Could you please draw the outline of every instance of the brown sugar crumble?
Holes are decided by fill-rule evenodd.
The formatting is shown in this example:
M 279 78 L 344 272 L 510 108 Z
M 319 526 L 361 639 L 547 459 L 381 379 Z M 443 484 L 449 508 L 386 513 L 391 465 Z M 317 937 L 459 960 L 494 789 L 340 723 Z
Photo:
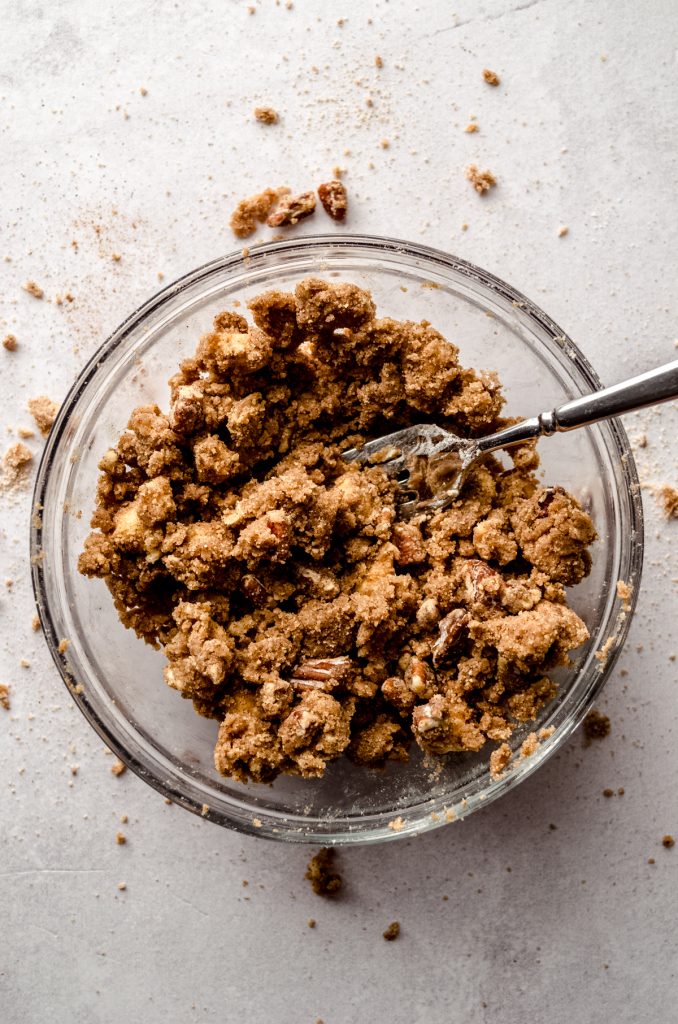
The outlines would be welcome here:
M 481 172 L 475 164 L 471 164 L 466 171 L 466 177 L 471 183 L 476 192 L 481 195 L 489 190 L 496 185 L 496 177 L 488 170 Z
M 511 758 L 511 750 L 508 744 L 504 742 L 497 749 L 493 751 L 490 757 L 490 773 L 493 779 L 498 779 L 509 765 Z
M 348 207 L 347 192 L 343 183 L 338 180 L 333 180 L 329 182 L 321 184 L 317 189 L 319 198 L 326 213 L 333 219 L 339 222 L 345 219 Z
M 0 707 L 8 711 L 9 711 L 11 707 L 10 696 L 10 691 L 9 687 L 5 684 L 0 684 Z
M 310 881 L 314 893 L 323 896 L 334 896 L 342 886 L 342 877 L 334 870 L 335 850 L 331 848 L 322 848 L 309 862 L 305 874 L 305 878 Z
M 464 133 L 476 133 L 479 129 L 477 124 L 471 121 L 464 129 Z
M 119 845 L 125 845 L 127 841 L 126 837 L 124 833 L 119 830 L 116 834 L 116 843 Z
M 28 280 L 22 289 L 37 299 L 44 299 L 44 291 L 34 280 Z
M 279 119 L 278 113 L 274 108 L 267 106 L 262 106 L 254 108 L 254 118 L 261 123 L 268 125 L 273 125 L 277 123 Z
M 18 342 L 14 334 L 7 334 L 2 342 L 3 347 L 8 351 L 12 352 L 16 350 L 18 346 Z
M 59 642 L 58 647 L 58 653 L 65 654 L 70 646 L 71 642 L 69 639 L 64 638 Z
M 11 487 L 22 482 L 33 459 L 33 456 L 29 448 L 21 442 L 16 442 L 8 448 L 4 454 L 2 462 L 3 472 L 3 485 Z
M 482 73 L 484 81 L 488 84 L 495 87 L 499 85 L 501 80 L 497 73 L 489 69 L 485 68 Z
M 46 396 L 42 395 L 31 399 L 27 402 L 27 407 L 42 435 L 47 436 L 50 431 L 58 412 L 59 405 Z
M 606 738 L 610 734 L 611 728 L 610 720 L 608 716 L 592 708 L 584 719 L 583 727 L 585 738 L 589 740 Z
M 260 193 L 247 197 L 239 202 L 230 218 L 230 228 L 237 237 L 247 237 L 255 231 L 258 223 L 263 223 L 271 211 L 283 196 L 289 192 L 289 188 L 283 187 L 269 188 Z
M 667 518 L 678 518 L 678 490 L 670 485 L 664 485 L 656 490 L 657 497 L 663 512 Z
M 669 834 L 665 834 L 662 839 L 662 844 L 664 848 L 669 849 L 675 846 L 675 840 L 673 836 Z
M 126 770 L 126 766 L 122 761 L 116 760 L 111 767 L 110 770 L 113 775 L 117 777 L 121 776 Z
M 389 924 L 383 933 L 383 938 L 387 941 L 394 941 L 400 936 L 400 924 L 397 920 Z
M 220 773 L 240 780 L 269 781 L 281 773 L 320 777 L 330 762 L 344 755 L 358 765 L 379 767 L 389 760 L 406 761 L 414 744 L 433 757 L 507 741 L 517 724 L 532 721 L 557 692 L 549 674 L 589 637 L 583 621 L 567 606 L 566 589 L 588 575 L 595 529 L 576 499 L 561 488 L 541 485 L 536 475 L 539 462 L 533 443 L 510 449 L 511 469 L 490 455 L 470 472 L 461 496 L 444 510 L 401 522 L 397 486 L 379 467 L 345 463 L 341 451 L 391 428 L 430 419 L 467 436 L 488 433 L 506 424 L 497 376 L 462 366 L 457 349 L 429 324 L 378 318 L 370 294 L 354 285 L 311 278 L 300 282 L 294 293 L 266 292 L 248 303 L 255 324 L 233 312 L 222 312 L 172 379 L 169 411 L 152 404 L 135 409 L 121 438 L 101 458 L 97 503 L 78 569 L 87 576 L 105 579 L 123 623 L 166 655 L 165 681 L 201 713 L 220 722 L 214 761 Z

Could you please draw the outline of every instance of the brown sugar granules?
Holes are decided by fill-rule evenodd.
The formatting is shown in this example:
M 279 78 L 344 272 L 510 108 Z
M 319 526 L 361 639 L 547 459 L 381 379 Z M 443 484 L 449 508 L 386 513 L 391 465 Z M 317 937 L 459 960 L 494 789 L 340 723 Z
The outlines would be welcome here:
M 254 116 L 257 121 L 267 125 L 272 125 L 277 123 L 279 119 L 278 113 L 274 108 L 266 106 L 263 106 L 254 108 Z
M 242 780 L 269 781 L 281 772 L 320 777 L 328 763 L 344 755 L 362 767 L 406 760 L 417 746 L 434 757 L 507 741 L 518 723 L 533 721 L 557 691 L 548 674 L 589 637 L 585 625 L 567 605 L 565 590 L 588 574 L 595 529 L 578 502 L 561 488 L 543 486 L 536 475 L 538 460 L 532 445 L 510 449 L 510 468 L 490 456 L 470 472 L 461 496 L 446 509 L 404 522 L 399 517 L 399 490 L 379 467 L 344 462 L 342 450 L 402 424 L 431 421 L 472 437 L 503 426 L 501 388 L 495 375 L 462 366 L 457 349 L 429 324 L 377 317 L 371 294 L 351 284 L 311 278 L 299 282 L 294 293 L 268 292 L 249 301 L 253 324 L 236 312 L 222 312 L 172 380 L 168 412 L 149 404 L 133 411 L 124 433 L 103 456 L 92 528 L 78 565 L 84 574 L 106 580 L 123 623 L 167 655 L 166 681 L 202 714 L 220 723 L 214 759 L 220 773 Z M 421 496 L 431 493 L 431 481 L 421 478 Z
M 25 291 L 37 299 L 44 299 L 44 291 L 34 280 L 30 280 L 22 287 Z
M 667 518 L 678 518 L 678 490 L 670 485 L 662 485 L 656 492 L 659 503 L 664 513 Z
M 323 896 L 334 896 L 342 886 L 342 878 L 334 869 L 335 850 L 331 848 L 322 848 L 309 862 L 305 874 L 305 878 L 310 881 L 313 891 L 317 894 Z
M 507 743 L 503 743 L 500 747 L 493 751 L 490 757 L 490 773 L 493 779 L 498 778 L 503 773 L 510 762 L 511 758 L 511 750 Z
M 608 736 L 611 730 L 611 724 L 608 716 L 592 708 L 586 716 L 583 723 L 583 727 L 585 736 L 588 740 L 604 738 Z
M 669 834 L 665 834 L 662 839 L 662 844 L 664 848 L 668 849 L 672 848 L 675 844 L 675 840 L 673 836 Z
M 489 69 L 485 68 L 482 73 L 484 81 L 488 84 L 495 87 L 499 85 L 501 81 L 497 73 Z
M 9 687 L 5 684 L 0 684 L 0 707 L 8 711 L 9 711 L 11 706 L 10 697 L 10 691 Z
M 124 833 L 119 830 L 116 834 L 116 843 L 119 845 L 125 845 L 127 841 L 126 837 Z
M 42 395 L 31 399 L 27 402 L 27 407 L 40 431 L 43 436 L 48 436 L 59 409 L 59 405 L 46 396 Z
M 607 787 L 602 791 L 602 795 L 606 798 L 610 798 L 614 796 L 614 790 L 611 788 Z
M 496 185 L 496 177 L 488 170 L 480 172 L 476 164 L 471 164 L 466 171 L 466 177 L 471 183 L 474 189 L 481 195 L 489 190 Z
M 260 193 L 247 197 L 239 202 L 230 218 L 230 226 L 234 234 L 238 237 L 247 237 L 255 231 L 258 223 L 263 223 L 270 212 L 283 196 L 290 191 L 285 187 L 269 188 Z
M 387 941 L 394 941 L 400 936 L 400 924 L 397 920 L 389 924 L 383 933 L 383 938 Z
M 126 770 L 126 766 L 122 761 L 116 760 L 111 767 L 110 770 L 113 775 L 117 777 L 121 776 Z
M 346 214 L 348 205 L 346 188 L 342 182 L 338 180 L 333 180 L 319 185 L 317 191 L 322 205 L 326 213 L 336 221 L 344 221 Z
M 477 124 L 471 121 L 464 129 L 464 133 L 475 133 L 479 130 Z
M 7 334 L 5 338 L 3 339 L 2 344 L 5 349 L 12 352 L 16 350 L 18 346 L 18 342 L 14 334 Z
M 33 457 L 31 451 L 21 442 L 16 442 L 7 449 L 3 457 L 3 485 L 11 487 L 20 482 L 25 475 Z

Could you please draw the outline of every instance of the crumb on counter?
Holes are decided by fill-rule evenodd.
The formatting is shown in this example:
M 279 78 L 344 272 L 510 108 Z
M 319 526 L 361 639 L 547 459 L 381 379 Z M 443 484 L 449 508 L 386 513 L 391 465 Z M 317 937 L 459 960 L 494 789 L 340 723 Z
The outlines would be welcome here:
M 584 718 L 583 727 L 585 738 L 589 740 L 606 738 L 610 734 L 611 728 L 610 720 L 608 716 L 592 708 Z
M 342 878 L 334 869 L 334 864 L 336 851 L 332 848 L 323 848 L 309 860 L 305 874 L 305 878 L 310 881 L 312 889 L 317 895 L 326 896 L 336 895 L 342 885 Z
M 34 280 L 30 280 L 25 283 L 22 289 L 25 291 L 36 299 L 44 299 L 44 291 Z
M 675 847 L 675 840 L 673 836 L 669 834 L 665 834 L 662 839 L 662 844 L 664 848 L 669 849 Z
M 483 78 L 486 83 L 490 85 L 495 87 L 499 85 L 501 80 L 497 73 L 487 68 L 484 68 L 482 74 Z
M 565 225 L 560 225 L 557 230 L 558 237 L 564 237 L 568 235 L 569 231 L 569 227 Z
M 5 337 L 2 342 L 3 347 L 8 351 L 13 352 L 17 350 L 18 344 L 15 334 L 8 333 Z
M 53 401 L 47 396 L 42 395 L 28 400 L 27 407 L 42 435 L 47 436 L 51 430 L 59 408 L 58 404 Z
M 21 442 L 16 442 L 9 447 L 4 453 L 2 462 L 3 470 L 3 485 L 11 487 L 22 482 L 33 459 L 33 456 L 29 448 Z
M 666 518 L 678 518 L 678 489 L 666 484 L 658 488 L 656 492 L 658 500 Z
M 477 193 L 481 195 L 497 185 L 495 176 L 488 170 L 481 172 L 475 164 L 470 164 L 466 171 L 466 177 L 470 182 Z
M 320 201 L 326 213 L 334 220 L 339 222 L 344 220 L 347 212 L 348 203 L 346 188 L 340 180 L 336 179 L 319 185 L 317 190 Z
M 247 237 L 256 231 L 257 223 L 264 223 L 269 214 L 283 196 L 290 192 L 286 186 L 276 188 L 268 188 L 261 192 L 243 199 L 238 203 L 230 218 L 230 228 L 237 237 Z
M 294 196 L 287 194 L 282 196 L 276 208 L 266 219 L 266 224 L 270 227 L 292 226 L 297 224 L 299 220 L 306 218 L 314 213 L 316 206 L 315 192 L 308 191 Z
M 389 924 L 383 933 L 383 938 L 387 941 L 394 941 L 399 937 L 401 928 L 399 921 L 394 921 Z
M 125 764 L 121 760 L 116 760 L 111 766 L 110 770 L 111 774 L 117 777 L 121 776 L 127 769 Z
M 0 707 L 8 711 L 9 711 L 11 707 L 10 694 L 10 687 L 6 684 L 0 684 Z
M 71 644 L 70 639 L 64 638 L 60 640 L 57 648 L 59 653 L 64 654 L 66 653 Z
M 276 110 L 269 106 L 261 106 L 254 108 L 254 117 L 257 121 L 267 125 L 273 125 L 279 122 L 279 116 Z

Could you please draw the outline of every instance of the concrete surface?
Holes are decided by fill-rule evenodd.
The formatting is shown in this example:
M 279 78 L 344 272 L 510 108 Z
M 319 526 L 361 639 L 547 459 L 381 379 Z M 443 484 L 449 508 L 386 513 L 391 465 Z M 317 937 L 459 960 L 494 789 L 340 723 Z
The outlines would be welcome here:
M 313 185 L 341 164 L 352 200 L 348 229 L 421 239 L 483 265 L 535 298 L 577 340 L 607 382 L 675 357 L 677 300 L 676 135 L 677 8 L 671 0 L 411 2 L 252 2 L 184 0 L 180 3 L 1 0 L 3 42 L 0 60 L 0 334 L 14 332 L 21 347 L 1 354 L 0 399 L 8 443 L 27 418 L 26 399 L 43 391 L 60 400 L 88 356 L 120 320 L 158 287 L 159 272 L 168 280 L 235 246 L 226 223 L 236 198 L 270 184 Z M 1 676 L 13 691 L 11 712 L 0 711 L 0 748 L 5 777 L 0 788 L 0 1015 L 5 1024 L 238 1021 L 301 1024 L 371 1021 L 511 1024 L 521 1021 L 633 1024 L 676 1020 L 677 980 L 678 849 L 662 848 L 663 833 L 678 833 L 676 648 L 676 522 L 666 522 L 646 489 L 647 557 L 641 599 L 627 648 L 600 704 L 613 720 L 611 737 L 584 750 L 580 736 L 513 794 L 470 819 L 415 841 L 342 854 L 346 897 L 330 905 L 312 894 L 302 876 L 310 851 L 243 839 L 165 803 L 130 773 L 115 779 L 102 745 L 74 707 L 30 622 L 33 613 L 26 548 L 28 492 L 2 495 L 0 574 L 15 581 L 0 600 Z M 676 405 L 629 418 L 645 483 L 678 482 Z M 481 200 L 463 178 L 472 160 L 496 173 L 498 188 Z M 282 123 L 269 129 L 250 117 L 257 102 L 277 106 Z M 385 944 L 380 933 L 395 918 L 403 925 L 399 941 Z M 21 291 L 31 277 L 45 289 L 46 302 Z M 498 90 L 482 82 L 485 65 L 502 75 Z M 317 216 L 297 232 L 324 231 L 328 221 Z M 463 133 L 472 114 L 481 130 Z M 626 793 L 605 800 L 606 786 Z

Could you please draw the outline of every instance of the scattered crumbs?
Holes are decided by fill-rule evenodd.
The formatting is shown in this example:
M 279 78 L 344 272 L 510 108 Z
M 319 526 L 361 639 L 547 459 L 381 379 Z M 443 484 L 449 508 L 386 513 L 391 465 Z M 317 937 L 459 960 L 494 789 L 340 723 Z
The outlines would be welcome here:
M 445 901 L 449 901 L 449 896 L 445 894 L 445 895 L 442 896 L 442 900 Z
M 12 334 L 7 334 L 5 338 L 3 339 L 2 344 L 5 349 L 12 352 L 17 349 L 18 343 L 16 337 Z
M 44 291 L 34 280 L 30 280 L 22 287 L 26 292 L 37 299 L 44 299 Z
M 380 146 L 382 149 L 386 149 L 390 148 L 390 141 L 385 138 L 380 141 Z
M 467 231 L 469 226 L 467 222 L 463 222 L 461 226 L 462 233 Z
M 112 774 L 117 777 L 121 776 L 126 770 L 126 765 L 122 761 L 118 760 L 113 763 L 110 769 Z
M 124 833 L 119 830 L 116 834 L 116 843 L 119 845 L 125 845 L 127 841 L 126 837 Z
M 656 490 L 656 495 L 663 511 L 667 518 L 678 518 L 678 490 L 670 485 L 663 485 Z
M 56 417 L 59 406 L 46 396 L 42 395 L 28 400 L 27 407 L 40 431 L 43 436 L 47 436 L 50 431 Z
M 396 921 L 390 923 L 383 933 L 383 938 L 387 941 L 394 941 L 400 936 L 400 923 Z
M 125 891 L 127 887 L 125 882 L 119 882 L 117 886 L 118 890 L 121 891 Z
M 482 73 L 484 81 L 488 84 L 495 87 L 499 85 L 501 81 L 497 73 L 487 68 L 485 68 Z
M 626 612 L 631 612 L 631 598 L 633 594 L 633 588 L 624 581 L 620 579 L 617 583 L 616 588 L 617 597 L 622 601 L 622 610 Z
M 374 59 L 374 63 L 376 67 L 380 69 L 383 68 L 383 60 L 381 56 L 380 55 L 376 55 Z
M 334 869 L 334 864 L 336 852 L 331 848 L 323 848 L 309 860 L 304 877 L 309 880 L 314 893 L 323 896 L 331 896 L 337 893 L 342 885 L 342 878 Z
M 242 259 L 245 260 L 249 258 L 251 252 L 250 247 L 246 246 L 242 248 L 241 255 Z
M 20 667 L 25 669 L 30 668 L 30 662 L 26 659 L 22 658 L 21 660 L 20 658 Z
M 79 765 L 77 764 L 71 764 L 70 769 L 71 775 L 76 776 L 77 776 L 79 769 Z
M 464 133 L 475 133 L 479 130 L 477 123 L 470 122 L 464 129 Z
M 470 164 L 466 171 L 466 177 L 471 183 L 476 192 L 481 195 L 489 190 L 497 184 L 495 176 L 488 170 L 480 172 L 476 164 Z
M 346 215 L 348 205 L 346 188 L 340 180 L 336 179 L 320 184 L 317 189 L 318 196 L 325 211 L 333 220 L 340 222 L 344 220 Z
M 31 625 L 32 631 L 37 632 L 40 628 L 40 619 L 37 614 L 32 617 Z
M 127 824 L 129 820 L 128 815 L 123 813 L 120 817 L 120 822 L 123 824 Z
M 253 112 L 255 120 L 267 125 L 272 125 L 277 123 L 279 119 L 278 113 L 273 107 L 266 106 L 255 107 Z
M 142 86 L 139 91 L 141 96 L 144 97 L 148 95 L 148 91 L 146 87 Z
M 111 259 L 115 262 L 120 262 L 122 257 L 120 253 L 118 252 L 113 252 L 111 255 Z
M 17 442 L 9 447 L 6 451 L 3 457 L 4 481 L 6 485 L 12 486 L 18 483 L 25 475 L 26 471 L 32 460 L 33 456 L 29 449 L 22 442 Z
M 605 788 L 602 792 L 602 795 L 606 798 L 610 798 L 614 796 L 614 792 L 613 789 L 609 788 Z
M 602 739 L 608 736 L 611 730 L 611 724 L 608 716 L 592 708 L 584 719 L 583 728 L 585 737 L 588 741 L 595 739 Z
M 266 217 L 266 224 L 270 227 L 295 226 L 299 221 L 313 214 L 316 207 L 316 201 L 314 192 L 309 190 L 294 196 L 286 194 L 281 197 L 276 209 Z
M 530 756 L 535 753 L 539 745 L 539 741 L 536 732 L 531 732 L 522 743 L 520 750 L 520 758 L 525 758 Z
M 316 920 L 312 918 L 308 918 L 307 924 L 310 929 L 314 929 L 316 926 Z
M 208 815 L 210 808 L 208 804 L 204 803 L 202 806 L 201 811 L 201 817 L 202 815 L 204 817 Z
M 35 432 L 30 428 L 23 427 L 19 427 L 17 430 L 18 436 L 24 439 L 29 439 L 35 437 Z
M 558 826 L 553 823 L 549 823 L 549 827 L 548 825 L 550 831 L 556 831 Z
M 398 832 L 402 830 L 405 823 L 402 817 L 398 816 L 393 820 L 388 823 L 388 828 L 394 831 Z
M 505 741 L 500 747 L 493 751 L 490 757 L 490 774 L 493 779 L 499 778 L 503 773 L 509 764 L 511 757 L 511 749 Z
M 619 796 L 623 796 L 625 793 L 625 791 L 624 787 L 619 787 L 617 791 L 617 795 Z
M 247 879 L 243 879 L 242 882 L 242 887 L 247 887 L 249 886 L 249 882 Z
M 70 639 L 64 638 L 58 643 L 58 653 L 65 654 L 69 647 L 70 647 L 71 643 Z
M 569 234 L 569 227 L 565 225 L 560 225 L 557 230 L 557 237 L 563 237 Z
M 555 731 L 555 726 L 548 726 L 540 729 L 538 733 L 538 737 L 539 741 L 544 741 L 552 736 Z
M 647 862 L 649 865 L 653 865 L 657 862 L 655 862 L 655 858 L 651 857 L 649 858 L 648 858 Z
M 662 839 L 662 844 L 664 848 L 669 849 L 675 846 L 675 840 L 673 836 L 669 834 L 665 834 Z
M 9 687 L 5 684 L 0 684 L 0 707 L 8 711 L 9 711 L 11 706 L 10 699 L 10 691 Z
M 609 654 L 615 643 L 615 636 L 610 636 L 599 650 L 594 653 L 594 657 L 599 661 L 602 669 L 607 662 Z
M 256 229 L 257 223 L 263 223 L 273 208 L 283 196 L 289 194 L 289 190 L 286 186 L 277 188 L 268 188 L 261 192 L 245 198 L 238 203 L 230 218 L 230 228 L 237 237 L 246 237 L 252 234 Z
M 172 800 L 169 798 L 164 798 L 164 801 L 165 805 L 171 806 L 172 804 Z
M 262 827 L 262 823 L 260 819 L 257 817 L 252 818 L 252 823 L 255 828 L 260 828 Z
M 445 808 L 445 818 L 447 822 L 451 822 L 455 820 L 457 816 L 454 808 Z

